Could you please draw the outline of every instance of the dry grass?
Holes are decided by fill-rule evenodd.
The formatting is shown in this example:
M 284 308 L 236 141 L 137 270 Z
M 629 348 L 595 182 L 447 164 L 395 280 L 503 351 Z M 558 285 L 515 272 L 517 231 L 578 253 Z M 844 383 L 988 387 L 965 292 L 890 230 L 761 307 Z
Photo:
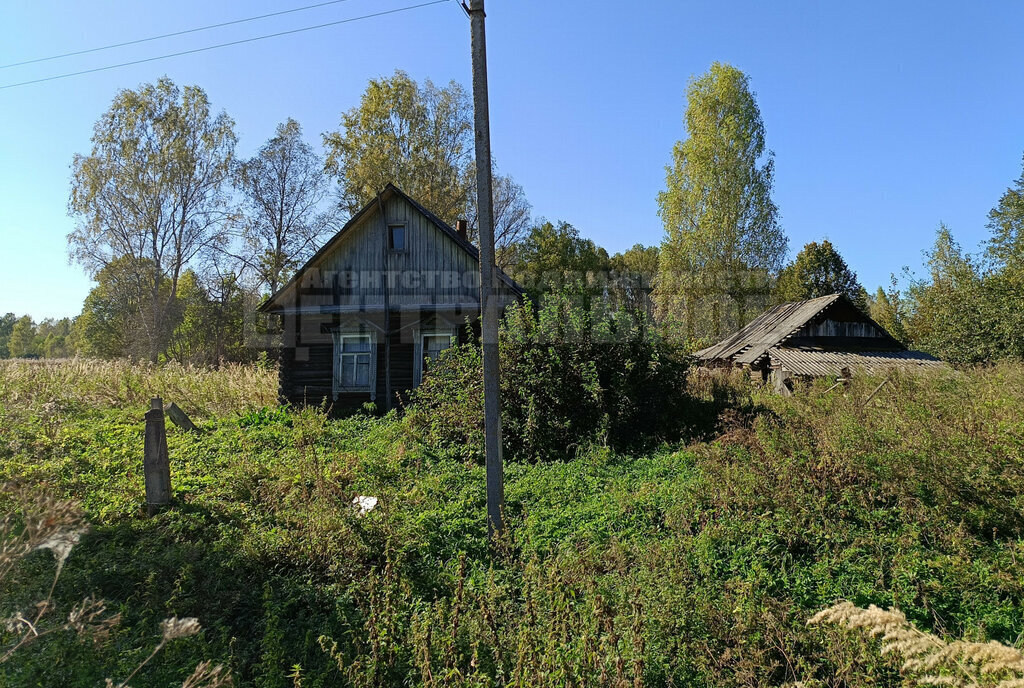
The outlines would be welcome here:
M 79 504 L 72 500 L 60 500 L 18 485 L 4 485 L 3 493 L 18 506 L 15 512 L 6 514 L 0 522 L 0 584 L 25 556 L 34 550 L 50 550 L 56 562 L 53 580 L 46 599 L 36 602 L 30 610 L 21 610 L 3 620 L 4 630 L 15 640 L 0 652 L 0 664 L 6 662 L 20 649 L 51 634 L 63 631 L 71 631 L 99 642 L 107 637 L 111 629 L 119 623 L 120 614 L 108 614 L 105 602 L 92 596 L 84 598 L 69 611 L 65 621 L 57 620 L 56 605 L 53 601 L 53 592 L 69 555 L 87 529 L 83 513 Z
M 873 605 L 863 609 L 845 601 L 819 612 L 809 620 L 809 624 L 834 624 L 881 640 L 882 655 L 894 654 L 902 657 L 901 673 L 921 686 L 953 686 L 959 688 L 1024 688 L 1024 654 L 1018 649 L 993 641 L 983 643 L 963 640 L 947 641 L 940 637 L 915 628 L 897 608 L 885 610 Z
M 0 360 L 0 407 L 30 411 L 34 414 L 59 415 L 63 409 L 84 406 L 103 408 L 121 408 L 146 404 L 152 396 L 161 396 L 168 402 L 173 401 L 201 418 L 234 412 L 247 407 L 273 405 L 277 401 L 277 370 L 249 365 L 226 364 L 216 369 L 175 364 L 159 365 L 121 360 L 107 361 L 76 358 L 59 360 Z

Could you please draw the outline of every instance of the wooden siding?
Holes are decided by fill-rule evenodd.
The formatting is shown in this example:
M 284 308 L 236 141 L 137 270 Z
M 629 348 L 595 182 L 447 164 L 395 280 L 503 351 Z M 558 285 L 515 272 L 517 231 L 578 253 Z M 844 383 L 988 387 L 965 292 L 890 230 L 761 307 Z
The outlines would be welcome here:
M 817 322 L 812 322 L 798 330 L 794 337 L 819 338 L 885 338 L 885 334 L 873 323 L 869 321 L 841 321 L 827 318 Z
M 383 201 L 386 218 L 382 221 L 379 209 L 375 208 L 362 217 L 358 223 L 347 230 L 348 236 L 315 267 L 308 270 L 299 284 L 299 307 L 328 305 L 384 308 L 386 302 L 392 308 L 427 305 L 470 305 L 479 303 L 479 280 L 476 260 L 401 196 L 392 195 Z M 405 250 L 392 252 L 387 246 L 387 225 L 405 225 Z
M 296 345 L 282 348 L 279 361 L 279 393 L 282 401 L 298 406 L 307 405 L 319 406 L 325 402 L 336 413 L 347 413 L 357 410 L 365 403 L 371 401 L 370 392 L 342 393 L 333 401 L 333 372 L 335 351 L 331 329 L 339 326 L 339 316 L 335 314 L 285 314 L 285 322 L 292 322 Z M 383 332 L 377 334 L 377 365 L 375 401 L 379 409 L 393 408 L 400 403 L 408 400 L 408 393 L 414 386 L 415 359 L 416 349 L 414 335 L 421 327 L 435 328 L 434 315 L 416 313 L 394 317 L 390 337 L 390 407 L 387 403 L 387 377 L 388 369 Z M 456 326 L 458 343 L 470 341 L 464 325 L 452 323 L 448 327 Z M 367 322 L 379 327 L 381 322 L 379 313 L 376 318 L 367 318 Z M 478 335 L 478 322 L 472 322 L 472 329 Z

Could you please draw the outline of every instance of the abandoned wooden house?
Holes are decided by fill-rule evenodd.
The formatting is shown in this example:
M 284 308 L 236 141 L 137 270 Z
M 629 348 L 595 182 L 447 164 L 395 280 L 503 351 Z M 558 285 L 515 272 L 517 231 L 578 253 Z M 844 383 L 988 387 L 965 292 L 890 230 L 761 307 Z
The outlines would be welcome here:
M 823 297 L 779 305 L 767 311 L 726 339 L 695 354 L 704 366 L 728 366 L 749 369 L 771 380 L 777 391 L 785 394 L 792 390 L 791 379 L 833 376 L 843 378 L 848 377 L 855 371 L 872 373 L 895 367 L 908 368 L 940 367 L 945 365 L 929 354 L 908 349 L 862 311 L 845 295 L 834 294 Z
M 260 310 L 281 315 L 282 339 L 279 369 L 280 397 L 293 404 L 320 404 L 326 399 L 337 413 L 351 410 L 373 401 L 379 408 L 390 409 L 400 395 L 420 384 L 425 366 L 445 349 L 466 337 L 466 325 L 477 322 L 480 310 L 478 251 L 468 240 L 464 220 L 456 231 L 394 185 L 390 185 L 345 224 Z M 500 270 L 499 302 L 502 308 L 522 297 L 522 289 Z

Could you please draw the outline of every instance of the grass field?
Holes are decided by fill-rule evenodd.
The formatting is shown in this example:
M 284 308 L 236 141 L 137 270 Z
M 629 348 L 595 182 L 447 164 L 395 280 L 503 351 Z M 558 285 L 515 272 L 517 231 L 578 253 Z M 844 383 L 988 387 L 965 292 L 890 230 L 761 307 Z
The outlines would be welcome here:
M 37 639 L 0 663 L 0 686 L 94 686 L 123 679 L 152 651 L 165 617 L 198 617 L 203 632 L 170 643 L 131 679 L 134 687 L 180 685 L 202 659 L 227 665 L 242 686 L 763 686 L 817 678 L 827 685 L 902 686 L 896 662 L 866 650 L 865 642 L 805 621 L 838 599 L 900 607 L 917 626 L 945 635 L 1020 644 L 1024 631 L 1024 366 L 1009 364 L 924 378 L 899 378 L 865 403 L 879 380 L 858 379 L 848 391 L 826 393 L 824 383 L 784 400 L 734 382 L 693 377 L 690 391 L 703 409 L 688 442 L 629 457 L 595 445 L 555 463 L 510 463 L 506 470 L 510 538 L 490 552 L 485 538 L 483 469 L 427 447 L 407 420 L 393 416 L 330 420 L 316 410 L 293 411 L 275 407 L 275 372 L 245 366 L 212 371 L 84 361 L 0 363 L 0 481 L 9 486 L 4 511 L 16 510 L 15 488 L 80 500 L 92 528 L 73 549 L 53 592 L 56 619 L 89 594 L 102 598 L 122 619 L 98 644 L 67 631 Z M 143 516 L 142 416 L 155 394 L 186 409 L 202 428 L 198 435 L 168 428 L 175 505 L 152 519 Z M 26 555 L 1 582 L 0 618 L 8 618 L 46 597 L 55 573 L 51 551 Z M 379 507 L 362 516 L 351 504 L 356 495 L 379 496 Z M 0 624 L 0 655 L 12 644 L 11 629 Z

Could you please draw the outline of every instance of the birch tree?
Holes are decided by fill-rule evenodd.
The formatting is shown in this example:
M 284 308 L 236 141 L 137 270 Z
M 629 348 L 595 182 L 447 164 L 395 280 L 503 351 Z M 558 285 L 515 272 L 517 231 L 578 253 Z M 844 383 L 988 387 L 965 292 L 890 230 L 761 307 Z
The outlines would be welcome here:
M 778 210 L 771 197 L 773 181 L 773 154 L 766 148 L 762 118 L 745 73 L 727 64 L 714 63 L 708 73 L 692 80 L 688 86 L 685 119 L 688 138 L 674 145 L 671 164 L 666 168 L 666 189 L 658 195 L 659 212 L 665 227 L 656 296 L 659 315 L 666 320 L 685 321 L 685 334 L 690 337 L 719 336 L 723 330 L 740 326 L 768 302 L 768 276 L 782 268 L 788 241 L 778 222 Z
M 336 177 L 340 186 L 342 210 L 351 216 L 370 201 L 389 183 L 393 183 L 452 226 L 465 209 L 474 184 L 469 172 L 473 157 L 472 112 L 469 97 L 461 85 L 454 81 L 441 89 L 428 80 L 421 86 L 404 72 L 397 70 L 392 77 L 371 80 L 358 105 L 341 115 L 341 129 L 324 135 L 324 143 L 327 150 L 326 169 Z
M 74 156 L 69 211 L 77 220 L 77 227 L 68 237 L 70 256 L 95 276 L 116 260 L 126 258 L 125 265 L 146 266 L 145 274 L 137 275 L 148 316 L 138 320 L 147 341 L 147 356 L 156 362 L 174 325 L 172 318 L 179 280 L 187 266 L 207 250 L 226 239 L 225 222 L 228 211 L 225 185 L 232 167 L 236 140 L 231 119 L 224 113 L 212 114 L 206 93 L 196 85 L 180 88 L 165 76 L 156 83 L 120 91 L 94 127 L 91 154 Z
M 244 197 L 245 208 L 242 233 L 244 250 L 240 259 L 273 294 L 280 288 L 294 270 L 316 249 L 333 226 L 333 214 L 323 206 L 331 191 L 331 179 L 325 174 L 323 160 L 303 138 L 300 124 L 291 118 L 279 124 L 274 135 L 254 157 L 242 164 L 236 182 Z

